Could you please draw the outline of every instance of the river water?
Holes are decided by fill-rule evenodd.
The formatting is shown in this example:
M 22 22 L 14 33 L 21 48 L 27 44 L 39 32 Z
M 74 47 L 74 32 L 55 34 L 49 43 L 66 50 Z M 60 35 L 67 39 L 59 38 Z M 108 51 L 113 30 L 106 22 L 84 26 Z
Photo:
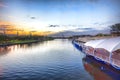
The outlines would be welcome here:
M 94 69 L 94 67 L 91 68 L 91 64 L 92 65 L 89 61 L 89 59 L 87 63 L 87 59 L 84 54 L 77 50 L 72 44 L 70 40 L 69 40 L 55 39 L 57 40 L 46 41 L 37 43 L 20 45 L 16 45 L 5 47 L 1 47 L 0 50 L 0 80 L 95 80 L 93 79 L 97 80 L 97 79 L 94 75 L 92 69 Z M 105 74 L 105 77 L 107 76 L 107 79 L 112 80 L 112 79 L 109 75 Z M 100 73 L 101 71 L 99 72 L 99 69 L 95 70 L 98 71 L 100 74 L 104 74 L 105 73 Z M 102 80 L 104 80 L 103 78 Z

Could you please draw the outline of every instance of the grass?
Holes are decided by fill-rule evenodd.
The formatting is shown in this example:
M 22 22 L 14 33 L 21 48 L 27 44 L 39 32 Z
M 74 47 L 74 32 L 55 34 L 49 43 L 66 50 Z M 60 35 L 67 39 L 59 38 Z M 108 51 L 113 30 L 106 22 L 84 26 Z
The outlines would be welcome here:
M 0 44 L 4 44 L 2 45 L 7 44 L 16 44 L 29 43 L 36 42 L 38 40 L 10 40 L 8 41 L 4 41 L 0 42 Z
M 37 40 L 10 40 L 12 41 L 8 41 L 8 43 L 22 43 L 33 42 Z
M 9 45 L 17 44 L 21 44 L 32 43 L 40 41 L 52 40 L 54 39 L 50 37 L 38 36 L 31 36 L 33 37 L 26 36 L 12 37 L 1 35 L 0 36 L 0 46 Z

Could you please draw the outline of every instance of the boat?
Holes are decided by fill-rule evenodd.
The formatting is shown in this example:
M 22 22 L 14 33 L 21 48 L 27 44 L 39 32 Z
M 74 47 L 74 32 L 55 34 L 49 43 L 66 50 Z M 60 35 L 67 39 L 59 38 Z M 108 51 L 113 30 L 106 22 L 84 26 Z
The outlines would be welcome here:
M 85 43 L 84 46 L 85 47 L 84 51 L 87 55 L 91 55 L 94 56 L 95 47 L 105 40 L 107 39 L 101 39 L 99 40 L 92 40 Z
M 95 47 L 94 56 L 100 59 L 105 62 L 109 63 L 110 64 L 114 67 L 118 69 L 120 69 L 120 37 L 115 37 L 117 38 L 110 38 L 105 40 L 101 43 Z
M 95 59 L 99 60 L 111 65 L 115 68 L 120 70 L 120 37 L 116 37 L 114 38 L 103 39 L 97 40 L 93 40 L 89 41 L 84 44 L 80 45 L 79 43 L 75 42 L 74 44 L 79 47 L 83 49 L 80 50 L 83 50 L 81 51 L 87 55 L 93 56 Z
M 78 50 L 83 51 L 83 43 L 81 43 L 75 40 L 73 40 L 72 43 Z

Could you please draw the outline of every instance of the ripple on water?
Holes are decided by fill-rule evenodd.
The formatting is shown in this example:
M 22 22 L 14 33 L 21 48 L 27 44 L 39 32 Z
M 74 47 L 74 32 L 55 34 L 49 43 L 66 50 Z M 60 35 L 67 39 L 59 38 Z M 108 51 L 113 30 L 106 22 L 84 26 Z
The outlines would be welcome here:
M 36 45 L 31 45 L 24 48 L 22 47 L 17 48 L 11 52 L 9 52 L 4 56 L 0 56 L 1 57 L 0 62 L 1 62 L 0 65 L 2 65 L 2 74 L 0 74 L 0 80 L 92 80 L 92 78 L 84 69 L 82 62 L 81 56 L 79 52 L 79 51 L 73 49 L 73 46 L 72 46 L 70 41 L 66 40 L 52 40 L 54 41 L 50 41 L 40 44 L 42 43 L 40 43 Z M 31 46 L 33 47 L 30 47 Z

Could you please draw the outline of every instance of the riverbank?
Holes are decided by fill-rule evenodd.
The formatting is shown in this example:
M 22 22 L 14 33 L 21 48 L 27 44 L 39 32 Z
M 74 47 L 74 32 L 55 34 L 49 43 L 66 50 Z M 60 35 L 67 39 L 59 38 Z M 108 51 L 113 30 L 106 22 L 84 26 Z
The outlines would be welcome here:
M 35 43 L 43 41 L 52 40 L 50 39 L 45 39 L 43 40 L 13 40 L 2 43 L 0 43 L 0 47 L 8 46 L 12 45 L 21 44 L 26 44 Z
M 91 40 L 95 40 L 108 38 L 112 38 L 112 36 L 103 36 L 101 37 L 80 37 L 76 39 L 75 40 L 79 42 L 85 43 Z
M 4 43 L 2 43 L 1 42 L 0 47 L 13 45 L 20 44 L 27 44 L 31 43 L 40 42 L 40 40 L 27 40 L 21 41 L 15 40 L 17 41 L 13 40 L 15 41 L 11 41 Z
M 0 48 L 2 46 L 6 46 L 20 44 L 26 44 L 40 42 L 49 40 L 53 40 L 55 38 L 43 36 L 10 36 L 4 35 L 0 35 Z

